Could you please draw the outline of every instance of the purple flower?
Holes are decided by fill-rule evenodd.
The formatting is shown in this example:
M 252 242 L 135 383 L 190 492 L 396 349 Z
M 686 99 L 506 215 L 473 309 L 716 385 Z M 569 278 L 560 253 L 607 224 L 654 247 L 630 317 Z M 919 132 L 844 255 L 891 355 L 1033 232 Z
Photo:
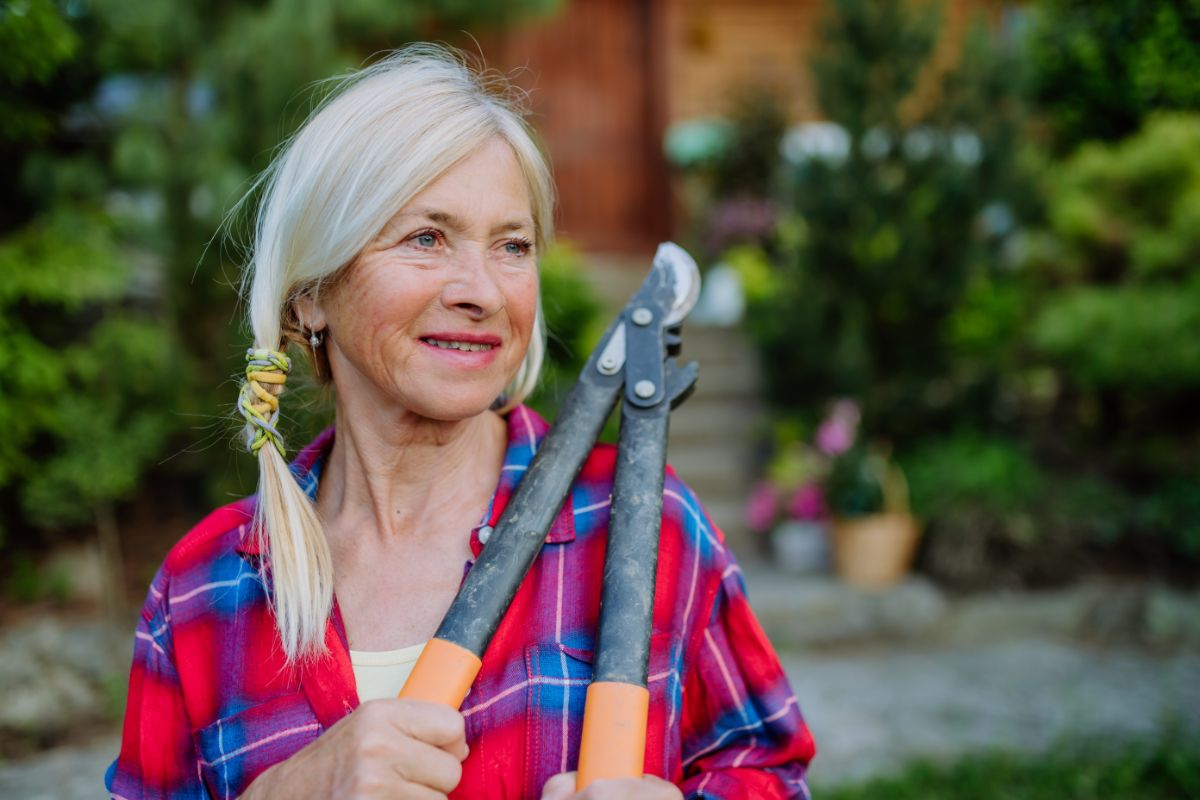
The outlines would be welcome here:
M 748 526 L 753 532 L 764 533 L 772 527 L 775 521 L 780 500 L 778 487 L 766 480 L 756 485 L 749 496 L 745 509 L 745 519 Z
M 787 512 L 791 518 L 804 521 L 821 519 L 825 517 L 827 512 L 823 488 L 819 483 L 813 482 L 802 485 L 793 492 L 788 502 Z
M 778 211 L 774 202 L 768 199 L 746 196 L 738 196 L 721 200 L 712 209 L 709 215 L 706 242 L 709 252 L 718 255 L 734 244 L 743 243 L 759 244 L 771 239 L 776 228 Z
M 833 404 L 829 417 L 820 425 L 816 434 L 816 445 L 826 456 L 835 457 L 847 452 L 853 445 L 856 437 L 860 414 L 857 404 L 850 400 L 840 400 Z

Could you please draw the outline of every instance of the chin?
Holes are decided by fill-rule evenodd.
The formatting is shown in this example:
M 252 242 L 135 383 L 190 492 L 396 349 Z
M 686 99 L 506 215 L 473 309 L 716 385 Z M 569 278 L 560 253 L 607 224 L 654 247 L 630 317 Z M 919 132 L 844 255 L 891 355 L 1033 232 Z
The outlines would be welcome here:
M 434 395 L 418 399 L 410 396 L 405 404 L 412 412 L 427 418 L 447 422 L 463 421 L 480 415 L 493 408 L 501 391 L 481 391 L 450 388 Z

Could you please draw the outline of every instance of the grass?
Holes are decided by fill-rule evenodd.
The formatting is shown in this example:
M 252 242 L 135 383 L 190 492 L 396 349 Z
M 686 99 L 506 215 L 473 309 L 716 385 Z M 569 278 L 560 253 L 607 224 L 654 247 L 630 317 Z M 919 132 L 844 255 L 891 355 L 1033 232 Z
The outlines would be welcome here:
M 1115 753 L 1100 746 L 1064 748 L 1039 758 L 995 754 L 967 759 L 948 767 L 922 763 L 912 765 L 896 776 L 819 792 L 820 800 L 1020 800 L 1200 800 L 1200 739 L 1171 737 L 1160 743 L 1129 747 Z

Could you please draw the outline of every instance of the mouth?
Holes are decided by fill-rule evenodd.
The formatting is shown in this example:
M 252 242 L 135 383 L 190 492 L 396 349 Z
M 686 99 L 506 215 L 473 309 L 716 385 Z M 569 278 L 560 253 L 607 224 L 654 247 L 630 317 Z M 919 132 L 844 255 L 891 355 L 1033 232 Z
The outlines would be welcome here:
M 474 331 L 436 331 L 417 337 L 423 345 L 444 355 L 461 366 L 466 365 L 482 366 L 492 361 L 501 349 L 503 341 L 499 335 Z
M 421 341 L 428 345 L 434 346 L 440 349 L 457 350 L 469 352 L 491 351 L 496 345 L 489 342 L 469 341 L 458 339 L 446 339 L 431 337 L 421 337 Z

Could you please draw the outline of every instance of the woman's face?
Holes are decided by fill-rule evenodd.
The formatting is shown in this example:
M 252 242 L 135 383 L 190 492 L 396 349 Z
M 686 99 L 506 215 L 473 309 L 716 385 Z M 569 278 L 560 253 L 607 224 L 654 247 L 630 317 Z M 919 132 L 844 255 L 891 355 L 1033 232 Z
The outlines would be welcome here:
M 491 405 L 518 370 L 533 333 L 538 293 L 534 225 L 527 183 L 510 146 L 495 138 L 439 177 L 402 208 L 350 266 L 313 301 L 299 304 L 300 316 L 315 330 L 325 329 L 325 343 L 337 393 L 401 408 L 432 419 L 457 420 L 480 414 Z

